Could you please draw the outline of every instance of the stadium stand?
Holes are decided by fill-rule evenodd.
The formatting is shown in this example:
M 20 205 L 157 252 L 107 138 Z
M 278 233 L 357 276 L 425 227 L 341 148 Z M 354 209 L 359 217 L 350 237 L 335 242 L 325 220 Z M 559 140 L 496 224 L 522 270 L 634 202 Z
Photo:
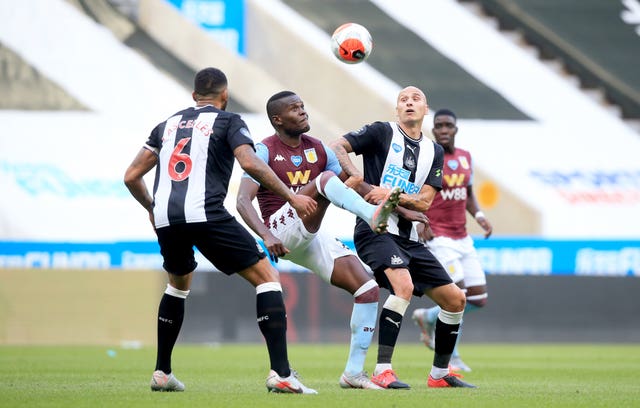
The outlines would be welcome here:
M 637 70 L 640 65 L 640 34 L 632 23 L 632 17 L 628 17 L 629 23 L 625 22 L 624 13 L 633 14 L 632 9 L 626 10 L 624 1 L 580 0 L 533 1 L 529 0 L 464 0 L 479 3 L 488 14 L 496 17 L 502 29 L 520 31 L 525 39 L 540 50 L 542 58 L 558 58 L 563 62 L 567 70 L 580 78 L 583 87 L 601 89 L 610 101 L 620 106 L 623 117 L 640 119 L 640 77 Z M 628 2 L 630 9 L 633 2 Z
M 400 84 L 413 84 L 428 91 L 430 100 L 436 101 L 443 106 L 455 106 L 460 116 L 465 118 L 521 120 L 530 118 L 499 94 L 474 77 L 412 32 L 383 12 L 373 2 L 358 0 L 326 0 L 322 1 L 284 0 L 285 3 L 329 34 L 345 21 L 354 21 L 370 28 L 376 47 L 374 51 L 376 58 L 370 58 L 369 63 L 383 74 L 393 79 Z
M 49 110 L 53 111 L 64 110 L 87 110 L 85 106 L 66 92 L 59 86 L 23 60 L 20 56 L 0 42 L 0 95 L 0 109 L 23 110 Z M 34 98 L 35 93 L 40 97 Z
M 157 68 L 165 72 L 188 90 L 192 88 L 192 83 L 196 70 L 177 57 L 151 37 L 147 32 L 130 19 L 137 16 L 137 9 L 130 3 L 119 3 L 120 9 L 114 3 L 104 0 L 69 0 L 70 3 L 75 5 L 97 23 L 107 28 L 125 45 L 135 50 L 146 58 Z M 230 95 L 229 110 L 239 112 L 246 112 L 250 110 L 234 97 Z M 124 14 L 121 8 L 125 11 L 131 11 L 130 16 Z M 130 8 L 124 8 L 124 6 L 128 4 Z

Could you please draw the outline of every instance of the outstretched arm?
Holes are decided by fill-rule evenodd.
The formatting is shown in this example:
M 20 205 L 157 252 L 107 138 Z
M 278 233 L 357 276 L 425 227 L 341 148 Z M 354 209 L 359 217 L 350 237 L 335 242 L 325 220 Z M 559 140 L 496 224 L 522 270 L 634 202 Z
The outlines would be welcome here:
M 290 203 L 290 204 L 302 218 L 315 211 L 317 207 L 316 201 L 307 196 L 294 194 L 277 176 L 269 166 L 256 155 L 252 147 L 248 144 L 244 144 L 234 148 L 234 154 L 240 165 L 243 169 L 263 186 L 272 191 Z
M 330 147 L 335 153 L 339 163 L 343 171 L 340 176 L 341 180 L 348 186 L 354 190 L 360 195 L 364 197 L 371 191 L 373 187 L 364 181 L 364 177 L 360 171 L 351 160 L 348 154 L 354 151 L 347 138 L 342 137 L 331 142 Z
M 348 176 L 353 177 L 357 177 L 362 178 L 362 175 L 350 158 L 348 154 L 354 151 L 351 145 L 348 140 L 343 137 L 340 137 L 329 144 L 330 147 L 335 153 L 339 163 L 343 170 Z
M 256 196 L 260 186 L 247 177 L 242 177 L 238 193 L 236 207 L 243 220 L 255 233 L 261 237 L 264 242 L 269 254 L 271 260 L 277 262 L 278 258 L 290 252 L 277 237 L 275 237 L 263 222 L 252 203 Z
M 361 173 L 350 159 L 349 153 L 353 152 L 353 148 L 347 139 L 341 137 L 331 142 L 329 147 L 334 151 L 341 166 L 346 175 L 355 180 L 360 180 L 364 179 Z M 437 192 L 432 186 L 424 185 L 418 194 L 401 194 L 399 205 L 408 209 L 420 212 L 425 212 L 431 204 Z M 385 197 L 388 192 L 388 188 L 373 186 L 363 181 L 360 181 L 357 187 L 352 187 L 370 203 L 377 204 Z M 411 217 L 410 213 L 405 215 Z

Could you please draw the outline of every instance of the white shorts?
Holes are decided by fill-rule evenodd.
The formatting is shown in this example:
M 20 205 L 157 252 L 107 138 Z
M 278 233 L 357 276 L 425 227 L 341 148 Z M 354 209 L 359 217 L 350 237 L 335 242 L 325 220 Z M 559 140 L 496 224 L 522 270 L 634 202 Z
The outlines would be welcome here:
M 272 214 L 269 220 L 272 226 L 274 218 L 284 217 L 286 224 L 277 223 L 278 229 L 270 228 L 271 232 L 277 237 L 290 252 L 283 258 L 308 269 L 330 284 L 335 259 L 346 256 L 355 254 L 338 239 L 324 231 L 322 227 L 317 233 L 311 233 L 307 231 L 302 221 L 289 203 L 285 203 L 279 210 Z
M 454 282 L 457 283 L 464 280 L 465 287 L 481 286 L 486 285 L 486 277 L 480 263 L 471 237 L 468 234 L 465 238 L 459 239 L 454 239 L 446 237 L 434 237 L 431 241 L 425 242 L 427 247 L 444 267 L 447 271 Z

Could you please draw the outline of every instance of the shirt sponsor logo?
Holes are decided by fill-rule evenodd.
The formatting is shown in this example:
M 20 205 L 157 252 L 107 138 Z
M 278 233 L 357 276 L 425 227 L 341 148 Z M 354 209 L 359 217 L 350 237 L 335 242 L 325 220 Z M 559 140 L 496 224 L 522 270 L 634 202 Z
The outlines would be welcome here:
M 386 171 L 382 176 L 381 181 L 381 185 L 385 187 L 392 188 L 397 186 L 403 189 L 405 193 L 410 194 L 414 194 L 419 192 L 420 188 L 408 180 L 412 172 L 394 164 L 390 164 Z
M 288 177 L 289 181 L 292 186 L 300 185 L 306 185 L 309 181 L 310 176 L 311 172 L 310 170 L 305 170 L 305 172 L 298 171 L 292 172 L 288 172 L 286 173 Z
M 455 188 L 447 189 L 440 190 L 440 194 L 443 200 L 454 200 L 459 201 L 461 200 L 466 201 L 467 197 L 467 192 L 466 188 L 460 187 Z
M 465 175 L 463 174 L 454 173 L 450 175 L 444 175 L 443 178 L 444 182 L 445 182 L 447 187 L 458 187 L 463 185 L 465 181 Z

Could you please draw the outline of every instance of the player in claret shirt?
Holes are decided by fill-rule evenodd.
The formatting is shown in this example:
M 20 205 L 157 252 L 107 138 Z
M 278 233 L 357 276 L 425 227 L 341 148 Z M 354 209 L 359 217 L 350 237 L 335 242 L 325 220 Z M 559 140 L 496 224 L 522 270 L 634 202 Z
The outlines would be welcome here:
M 367 272 L 355 254 L 332 235 L 321 228 L 325 212 L 331 203 L 351 212 L 365 220 L 372 234 L 382 234 L 386 229 L 389 216 L 397 206 L 400 189 L 391 189 L 376 205 L 370 204 L 348 185 L 358 186 L 362 178 L 352 178 L 347 180 L 333 152 L 319 140 L 306 134 L 310 129 L 307 112 L 300 97 L 291 91 L 282 91 L 272 96 L 267 103 L 267 115 L 276 132 L 256 145 L 257 153 L 290 189 L 300 195 L 309 195 L 318 202 L 318 209 L 304 218 L 280 197 L 262 186 L 252 178 L 243 176 L 237 199 L 237 209 L 248 226 L 263 239 L 266 247 L 273 260 L 282 257 L 311 271 L 327 282 L 350 293 L 354 300 L 351 319 L 351 338 L 349 356 L 345 369 L 339 381 L 340 386 L 344 388 L 381 389 L 370 380 L 364 369 L 365 359 L 376 325 L 379 290 L 377 283 Z M 257 197 L 261 218 L 251 203 Z
M 457 133 L 457 119 L 455 113 L 445 108 L 435 112 L 432 132 L 437 143 L 445 149 L 442 189 L 436 196 L 426 214 L 430 222 L 426 227 L 422 226 L 419 232 L 427 247 L 442 264 L 449 273 L 453 281 L 466 292 L 466 301 L 465 313 L 484 307 L 488 297 L 485 274 L 478 259 L 472 238 L 468 234 L 466 228 L 466 212 L 469 212 L 483 229 L 485 238 L 492 234 L 492 225 L 480 209 L 473 191 L 473 176 L 471 155 L 468 151 L 455 147 L 455 137 Z M 431 349 L 435 349 L 435 324 L 440 308 L 436 306 L 428 309 L 416 309 L 411 317 L 421 329 L 421 340 Z M 456 345 L 450 363 L 454 370 L 472 371 L 461 359 Z

